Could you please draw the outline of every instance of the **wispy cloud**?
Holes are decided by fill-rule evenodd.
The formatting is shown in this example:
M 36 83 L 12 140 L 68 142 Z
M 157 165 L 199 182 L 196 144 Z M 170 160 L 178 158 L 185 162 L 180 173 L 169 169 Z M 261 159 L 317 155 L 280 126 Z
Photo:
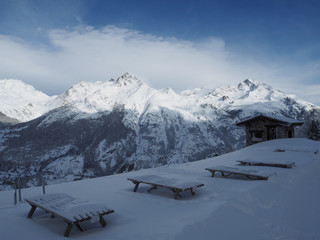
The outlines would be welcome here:
M 211 87 L 216 87 L 226 84 L 233 84 L 248 78 L 252 78 L 279 88 L 284 91 L 294 89 L 296 85 L 309 87 L 308 80 L 313 80 L 320 77 L 319 62 L 314 62 L 298 65 L 291 62 L 282 62 L 276 59 L 269 60 L 255 56 L 244 56 L 230 50 L 223 39 L 214 37 L 208 38 L 200 42 L 186 41 L 174 38 L 164 38 L 127 29 L 110 26 L 98 29 L 88 26 L 80 26 L 69 30 L 63 29 L 52 30 L 48 32 L 50 46 L 33 46 L 21 40 L 0 35 L 0 78 L 17 78 L 29 83 L 49 94 L 55 94 L 60 93 L 79 81 L 95 81 L 108 80 L 112 77 L 116 77 L 126 72 L 131 72 L 135 74 L 152 87 L 159 88 L 171 87 L 177 91 L 189 88 L 206 86 Z M 320 101 L 302 91 L 296 91 L 295 94 L 312 102 Z

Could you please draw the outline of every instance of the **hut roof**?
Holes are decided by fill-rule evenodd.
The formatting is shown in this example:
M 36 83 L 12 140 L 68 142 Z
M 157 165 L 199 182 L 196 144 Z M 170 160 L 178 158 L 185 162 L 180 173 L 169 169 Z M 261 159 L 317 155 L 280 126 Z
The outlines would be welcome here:
M 237 127 L 238 126 L 244 125 L 250 122 L 259 118 L 263 118 L 279 123 L 279 125 L 292 126 L 300 126 L 304 123 L 301 121 L 300 121 L 290 118 L 284 116 L 268 114 L 264 113 L 261 113 L 246 119 L 242 121 L 237 123 Z

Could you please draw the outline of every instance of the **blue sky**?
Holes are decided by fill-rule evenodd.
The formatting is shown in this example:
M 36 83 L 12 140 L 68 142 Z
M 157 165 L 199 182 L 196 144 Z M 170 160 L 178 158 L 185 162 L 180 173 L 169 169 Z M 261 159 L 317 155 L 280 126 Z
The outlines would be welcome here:
M 117 0 L 0 0 L 0 79 L 11 78 L 20 79 L 49 94 L 59 94 L 78 81 L 94 81 L 107 80 L 128 71 L 136 75 L 152 87 L 159 88 L 171 87 L 178 92 L 185 89 L 205 86 L 212 88 L 228 84 L 235 84 L 247 78 L 251 78 L 271 85 L 287 93 L 292 93 L 306 100 L 320 105 L 320 13 L 320 1 L 250 0 L 218 1 L 192 0 L 148 0 L 142 1 Z

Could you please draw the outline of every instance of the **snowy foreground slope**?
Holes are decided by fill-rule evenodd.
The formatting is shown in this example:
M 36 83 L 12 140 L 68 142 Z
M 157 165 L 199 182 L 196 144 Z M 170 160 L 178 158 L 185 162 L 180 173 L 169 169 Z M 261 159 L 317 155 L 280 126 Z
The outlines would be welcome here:
M 105 203 L 111 208 L 115 209 L 115 213 L 105 216 L 108 224 L 104 229 L 98 224 L 83 224 L 85 232 L 79 232 L 77 228 L 73 228 L 70 238 L 81 239 L 220 239 L 320 239 L 320 176 L 320 146 L 319 142 L 303 139 L 282 139 L 262 143 L 234 152 L 213 158 L 185 164 L 173 165 L 81 181 L 47 186 L 47 193 L 68 193 L 72 196 Z M 13 206 L 13 191 L 2 191 L 0 195 L 0 225 L 1 239 L 64 239 L 63 234 L 66 225 L 60 218 L 51 218 L 42 211 L 37 209 L 34 216 L 31 220 L 26 217 L 30 208 L 26 202 Z M 126 178 L 145 174 L 154 174 L 167 177 L 203 182 L 205 186 L 196 190 L 197 195 L 193 196 L 185 192 L 182 199 L 174 200 L 170 191 L 164 189 L 146 193 L 147 186 L 141 185 L 137 193 L 133 193 L 133 184 Z M 234 166 L 241 168 L 256 169 L 271 176 L 268 181 L 259 181 L 234 178 L 210 177 L 210 173 L 203 169 L 217 165 Z M 271 162 L 278 161 L 294 161 L 297 165 L 292 169 L 285 169 L 270 167 L 245 167 L 237 166 L 237 160 L 258 160 Z M 37 187 L 23 190 L 23 197 L 30 197 L 41 194 L 41 189 Z

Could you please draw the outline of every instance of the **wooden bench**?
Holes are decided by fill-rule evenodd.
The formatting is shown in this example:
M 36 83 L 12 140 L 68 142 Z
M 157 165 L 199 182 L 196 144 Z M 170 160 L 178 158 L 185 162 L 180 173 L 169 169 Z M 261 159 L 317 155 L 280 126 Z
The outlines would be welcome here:
M 56 216 L 60 217 L 67 223 L 67 227 L 64 233 L 65 238 L 69 236 L 72 229 L 73 225 L 76 225 L 79 230 L 83 231 L 79 224 L 81 222 L 89 220 L 93 223 L 99 221 L 103 228 L 108 223 L 103 219 L 103 215 L 109 214 L 115 212 L 103 204 L 88 203 L 82 200 L 76 199 L 66 194 L 60 193 L 54 194 L 42 195 L 26 199 L 24 200 L 31 205 L 31 209 L 27 217 L 31 219 L 37 207 L 51 214 L 52 218 Z
M 149 192 L 158 188 L 166 188 L 171 190 L 174 194 L 174 199 L 178 199 L 178 197 L 181 197 L 180 193 L 186 191 L 190 191 L 192 195 L 196 195 L 194 189 L 205 185 L 201 183 L 191 182 L 186 182 L 180 181 L 176 179 L 170 179 L 153 175 L 143 175 L 145 176 L 141 176 L 133 178 L 128 178 L 128 180 L 133 182 L 131 183 L 135 184 L 135 186 L 133 191 L 136 192 L 140 183 L 147 184 L 153 186 L 147 191 Z
M 238 162 L 243 165 L 252 166 L 267 166 L 274 167 L 287 168 L 291 168 L 296 164 L 293 162 L 273 162 L 269 163 L 265 162 L 251 161 L 246 161 L 240 160 L 236 162 Z
M 223 177 L 227 177 L 233 175 L 235 175 L 244 176 L 250 179 L 262 180 L 266 180 L 270 177 L 268 176 L 259 174 L 257 171 L 251 170 L 244 170 L 236 168 L 230 167 L 221 166 L 217 167 L 207 168 L 204 170 L 208 170 L 212 175 L 210 176 L 214 177 L 215 176 L 215 172 L 220 172 Z

